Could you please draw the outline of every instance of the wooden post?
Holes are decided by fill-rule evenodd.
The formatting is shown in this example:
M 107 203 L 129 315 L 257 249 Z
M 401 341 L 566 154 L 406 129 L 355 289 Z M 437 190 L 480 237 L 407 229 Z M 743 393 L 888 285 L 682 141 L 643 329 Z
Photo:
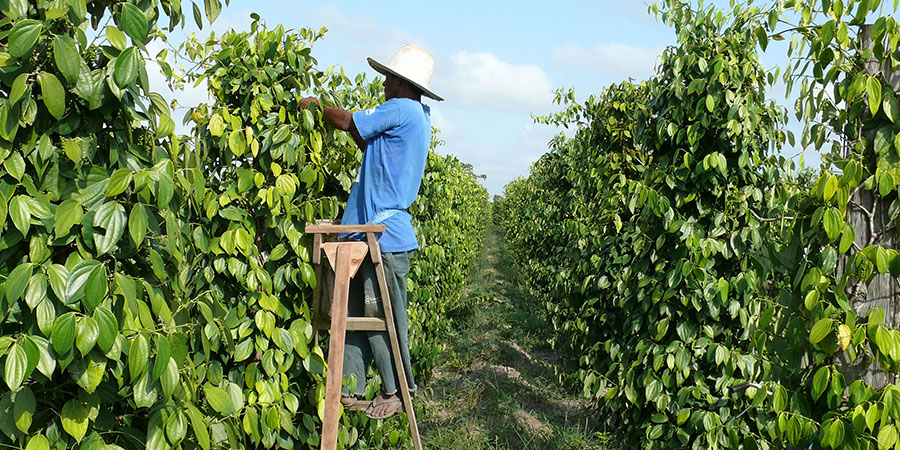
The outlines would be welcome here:
M 857 188 L 851 195 L 847 215 L 848 221 L 855 231 L 856 236 L 854 249 L 858 251 L 870 245 L 877 245 L 890 249 L 898 249 L 898 236 L 888 213 L 890 204 L 874 192 Z M 885 311 L 885 325 L 895 329 L 900 329 L 900 287 L 897 280 L 889 274 L 877 274 L 868 285 L 859 284 L 848 287 L 848 296 L 861 322 L 879 306 Z M 855 380 L 861 379 L 874 388 L 879 389 L 887 385 L 897 383 L 897 375 L 883 372 L 877 361 L 869 357 L 859 358 L 851 364 L 844 354 L 840 352 L 838 368 L 847 379 L 848 384 Z M 887 81 L 897 90 L 900 85 L 900 72 L 884 66 L 873 57 L 865 65 L 866 71 L 871 75 L 882 73 Z M 864 49 L 873 47 L 872 34 L 872 25 L 862 25 L 859 34 Z M 867 149 L 865 165 L 873 172 L 876 165 L 874 151 Z M 874 141 L 875 130 L 866 132 L 863 137 L 870 142 Z M 850 151 L 852 143 L 846 143 L 846 151 Z M 841 271 L 847 260 L 843 260 L 840 266 Z

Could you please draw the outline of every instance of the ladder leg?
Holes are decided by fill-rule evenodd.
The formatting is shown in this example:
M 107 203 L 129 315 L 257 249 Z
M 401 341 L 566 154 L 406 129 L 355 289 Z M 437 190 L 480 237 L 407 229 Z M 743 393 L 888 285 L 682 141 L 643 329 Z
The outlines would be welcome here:
M 380 254 L 380 250 L 376 249 L 378 253 L 376 268 L 376 273 L 382 298 L 382 302 L 385 316 L 386 325 L 397 375 L 398 385 L 404 407 L 408 417 L 409 427 L 415 450 L 422 450 L 421 440 L 418 431 L 416 416 L 413 406 L 402 358 L 400 352 L 399 344 L 390 295 L 387 285 L 383 262 Z M 377 259 L 373 257 L 373 261 Z
M 331 329 L 329 344 L 327 373 L 326 378 L 325 404 L 321 450 L 337 450 L 338 430 L 340 415 L 340 401 L 343 370 L 343 359 L 346 334 L 346 324 L 350 277 L 350 251 L 341 246 L 337 251 L 335 267 L 335 282 L 333 295 Z

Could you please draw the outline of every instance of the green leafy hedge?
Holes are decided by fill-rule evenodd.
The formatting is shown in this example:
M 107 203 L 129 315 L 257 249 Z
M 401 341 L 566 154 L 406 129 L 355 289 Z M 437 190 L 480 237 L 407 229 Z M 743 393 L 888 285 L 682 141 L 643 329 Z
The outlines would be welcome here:
M 882 324 L 883 310 L 855 312 L 850 298 L 877 274 L 898 275 L 896 250 L 854 244 L 855 231 L 845 220 L 853 192 L 869 192 L 896 216 L 896 98 L 883 73 L 865 74 L 863 65 L 872 58 L 893 67 L 898 27 L 891 16 L 874 19 L 875 50 L 867 50 L 846 30 L 867 21 L 867 15 L 889 7 L 879 2 L 774 2 L 762 8 L 737 4 L 731 11 L 695 10 L 685 2 L 669 1 L 650 7 L 678 32 L 678 45 L 664 51 L 654 77 L 645 82 L 616 84 L 579 106 L 571 93 L 559 92 L 567 109 L 542 121 L 577 125 L 575 136 L 555 139 L 552 151 L 534 164 L 530 176 L 507 186 L 503 223 L 532 293 L 545 304 L 556 331 L 555 344 L 570 356 L 586 396 L 597 400 L 612 429 L 618 429 L 628 448 L 888 448 L 897 445 L 897 387 L 876 388 L 844 375 L 842 362 L 871 357 L 889 372 L 897 373 L 896 331 Z M 767 156 L 795 137 L 780 129 L 785 114 L 763 95 L 778 76 L 761 68 L 755 47 L 789 37 L 791 62 L 784 79 L 801 86 L 796 115 L 808 122 L 801 141 L 819 146 L 833 139 L 835 151 L 824 158 L 842 170 L 835 175 L 826 166 L 818 176 L 795 170 L 793 162 Z M 754 384 L 747 390 L 734 389 L 747 381 Z
M 184 119 L 193 122 L 192 137 L 178 136 L 168 101 L 150 90 L 146 69 L 146 44 L 167 31 L 156 22 L 165 14 L 173 27 L 183 22 L 180 1 L 125 2 L 70 0 L 34 2 L 4 1 L 0 23 L 0 124 L 0 324 L 0 346 L 7 392 L 0 394 L 0 444 L 28 448 L 298 448 L 318 446 L 325 371 L 323 351 L 314 337 L 307 300 L 316 281 L 310 263 L 310 237 L 302 232 L 307 221 L 337 216 L 361 155 L 347 135 L 324 126 L 320 111 L 299 109 L 300 93 L 320 95 L 349 109 L 376 104 L 378 87 L 359 76 L 354 84 L 340 72 L 319 70 L 309 51 L 322 32 L 269 29 L 255 20 L 248 33 L 229 32 L 209 42 L 189 41 L 178 50 L 198 64 L 196 72 L 177 74 L 160 54 L 163 70 L 174 81 L 207 81 L 213 103 L 190 109 Z M 483 197 L 456 168 L 429 165 L 434 177 L 445 179 L 443 191 L 470 197 L 440 199 L 441 191 L 425 191 L 420 234 L 434 227 L 427 204 L 483 205 Z M 341 432 L 342 443 L 376 448 L 400 437 L 374 421 L 349 416 Z M 420 290 L 427 293 L 435 274 L 456 271 L 455 258 L 437 259 L 426 256 L 418 260 Z M 95 27 L 104 16 L 112 22 L 90 43 L 82 30 L 90 16 Z M 213 21 L 222 7 L 217 0 L 205 1 L 206 18 Z M 444 249 L 465 262 L 471 249 L 461 246 Z M 422 312 L 442 300 L 419 295 Z M 478 242 L 478 226 L 460 233 Z M 437 341 L 417 341 L 424 355 Z M 194 16 L 200 25 L 201 11 L 194 5 Z
M 413 225 L 421 246 L 413 262 L 409 276 L 410 292 L 411 352 L 416 374 L 422 374 L 422 382 L 430 378 L 431 370 L 445 347 L 442 337 L 447 334 L 449 322 L 444 314 L 462 300 L 463 286 L 482 247 L 484 234 L 491 219 L 491 206 L 486 188 L 482 187 L 470 167 L 451 155 L 442 156 L 432 151 L 428 157 L 422 188 L 418 199 L 410 209 L 414 219 Z

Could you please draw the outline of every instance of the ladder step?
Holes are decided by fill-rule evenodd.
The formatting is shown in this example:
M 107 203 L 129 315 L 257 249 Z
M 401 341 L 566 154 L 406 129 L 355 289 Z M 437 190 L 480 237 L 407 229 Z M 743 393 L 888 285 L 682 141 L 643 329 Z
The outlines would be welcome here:
M 346 327 L 347 331 L 387 331 L 386 323 L 384 318 L 372 317 L 348 317 L 346 321 Z

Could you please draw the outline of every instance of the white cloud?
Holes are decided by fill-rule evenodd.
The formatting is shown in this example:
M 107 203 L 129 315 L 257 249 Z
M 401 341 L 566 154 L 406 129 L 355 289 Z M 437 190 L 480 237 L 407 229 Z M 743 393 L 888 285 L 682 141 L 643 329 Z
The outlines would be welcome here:
M 473 108 L 492 108 L 506 110 L 531 110 L 545 108 L 551 104 L 553 96 L 553 84 L 548 76 L 539 66 L 531 64 L 512 64 L 501 60 L 491 53 L 471 53 L 462 51 L 451 55 L 447 63 L 438 65 L 434 83 L 437 92 L 450 102 Z
M 515 128 L 510 129 L 513 139 L 499 139 L 487 141 L 476 136 L 471 136 L 467 138 L 447 139 L 445 146 L 438 149 L 439 153 L 452 153 L 465 162 L 472 164 L 475 173 L 487 175 L 482 182 L 492 196 L 502 194 L 506 185 L 516 177 L 528 175 L 530 166 L 539 158 L 548 151 L 548 141 L 560 131 L 553 127 L 538 124 L 528 123 L 516 133 Z
M 597 71 L 603 74 L 619 79 L 627 78 L 644 79 L 652 75 L 657 58 L 663 51 L 658 48 L 642 48 L 615 42 L 600 43 L 588 48 L 569 42 L 554 49 L 552 56 L 554 64 L 564 67 L 572 67 Z
M 327 28 L 325 46 L 338 39 L 354 44 L 341 46 L 345 55 L 350 60 L 364 60 L 368 57 L 372 57 L 380 61 L 387 62 L 396 50 L 405 44 L 412 43 L 428 49 L 424 38 L 417 36 L 399 28 L 383 28 L 374 17 L 363 14 L 349 17 L 343 14 L 336 6 L 322 6 L 312 11 L 313 23 Z
M 431 102 L 430 106 L 431 108 L 431 112 L 432 126 L 440 130 L 439 139 L 446 140 L 455 139 L 460 136 L 460 131 L 458 126 L 444 114 L 443 110 L 435 105 L 436 102 Z

